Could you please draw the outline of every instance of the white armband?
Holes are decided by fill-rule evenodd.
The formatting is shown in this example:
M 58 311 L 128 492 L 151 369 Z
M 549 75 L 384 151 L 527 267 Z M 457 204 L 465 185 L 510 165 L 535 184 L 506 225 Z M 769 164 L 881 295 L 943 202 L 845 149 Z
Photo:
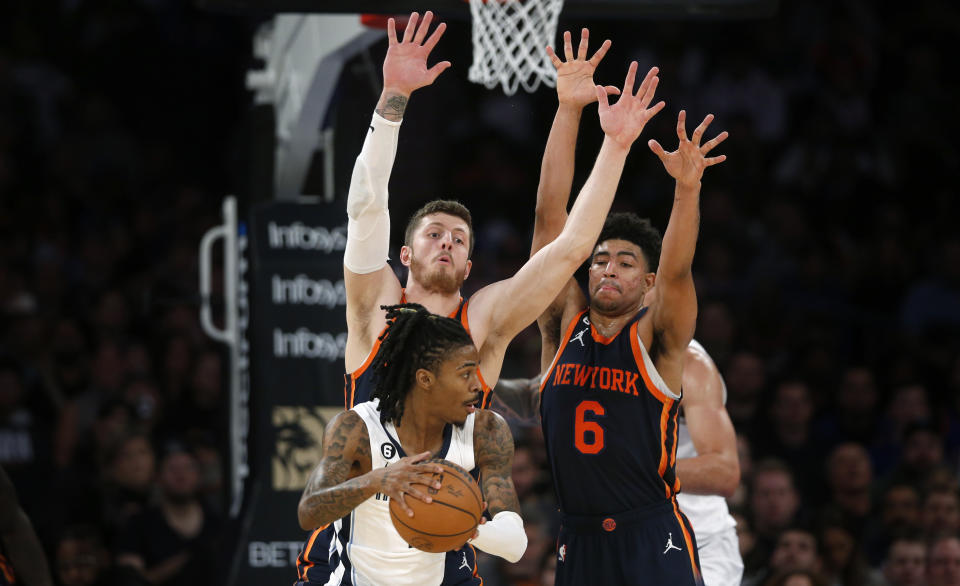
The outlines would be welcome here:
M 484 551 L 502 558 L 512 563 L 517 562 L 523 555 L 527 546 L 527 536 L 525 532 L 522 519 L 517 513 L 510 511 L 501 511 L 494 516 L 492 520 L 478 526 L 478 536 L 471 540 L 472 544 Z
M 344 258 L 344 266 L 353 273 L 366 274 L 374 272 L 385 266 L 388 258 L 390 230 L 390 220 L 388 208 L 388 184 L 396 153 L 400 123 L 388 121 L 375 113 L 362 149 L 354 167 L 347 198 L 348 229 Z

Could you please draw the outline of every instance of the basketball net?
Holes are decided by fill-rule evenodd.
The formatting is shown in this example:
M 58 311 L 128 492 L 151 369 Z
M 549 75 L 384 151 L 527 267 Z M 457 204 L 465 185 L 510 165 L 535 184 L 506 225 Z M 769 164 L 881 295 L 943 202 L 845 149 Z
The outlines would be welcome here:
M 556 87 L 556 71 L 545 51 L 547 45 L 553 45 L 559 16 L 564 0 L 470 0 L 472 19 L 473 63 L 469 71 L 469 81 L 482 84 L 490 90 L 499 83 L 507 95 L 513 95 L 520 85 L 528 92 L 534 92 L 541 82 L 550 87 Z

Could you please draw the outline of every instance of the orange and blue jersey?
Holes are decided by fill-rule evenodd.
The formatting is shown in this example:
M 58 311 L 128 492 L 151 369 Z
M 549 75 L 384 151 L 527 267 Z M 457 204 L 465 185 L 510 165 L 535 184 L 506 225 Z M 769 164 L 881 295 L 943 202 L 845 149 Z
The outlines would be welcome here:
M 541 384 L 541 416 L 546 448 L 564 526 L 558 548 L 558 584 L 600 579 L 596 574 L 563 575 L 577 560 L 598 555 L 597 551 L 656 550 L 659 557 L 641 565 L 637 554 L 626 560 L 614 559 L 606 577 L 617 582 L 638 570 L 657 583 L 698 583 L 700 578 L 694 538 L 688 522 L 678 510 L 675 497 L 681 486 L 676 474 L 677 418 L 680 397 L 667 388 L 638 334 L 638 325 L 648 309 L 644 308 L 616 334 L 604 338 L 591 323 L 587 309 L 577 315 L 568 326 L 557 353 Z M 593 528 L 603 542 L 593 544 Z M 585 572 L 595 564 L 583 565 Z M 578 542 L 583 551 L 575 552 Z

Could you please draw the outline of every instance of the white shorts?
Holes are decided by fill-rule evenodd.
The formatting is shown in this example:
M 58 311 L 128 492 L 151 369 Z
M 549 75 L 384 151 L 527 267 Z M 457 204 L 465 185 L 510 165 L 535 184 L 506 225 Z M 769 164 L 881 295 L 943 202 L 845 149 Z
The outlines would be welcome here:
M 735 528 L 732 527 L 721 532 L 704 535 L 696 534 L 700 565 L 705 586 L 739 586 L 741 583 L 744 567 L 739 550 L 739 543 Z

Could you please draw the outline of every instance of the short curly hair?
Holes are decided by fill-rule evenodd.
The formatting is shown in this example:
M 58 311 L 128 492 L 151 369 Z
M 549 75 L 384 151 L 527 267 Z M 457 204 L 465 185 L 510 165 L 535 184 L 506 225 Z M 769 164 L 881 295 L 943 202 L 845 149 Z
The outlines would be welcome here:
M 621 239 L 632 243 L 640 247 L 644 255 L 650 272 L 656 272 L 659 264 L 662 240 L 662 236 L 659 230 L 652 225 L 648 219 L 642 218 L 633 213 L 625 212 L 619 212 L 608 215 L 597 242 L 597 246 L 606 241 L 614 239 Z

